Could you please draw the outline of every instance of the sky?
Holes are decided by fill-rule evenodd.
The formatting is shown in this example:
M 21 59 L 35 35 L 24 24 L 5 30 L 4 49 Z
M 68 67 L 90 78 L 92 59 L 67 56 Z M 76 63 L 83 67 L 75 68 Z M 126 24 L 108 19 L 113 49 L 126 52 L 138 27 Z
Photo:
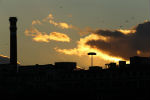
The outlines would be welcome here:
M 90 65 L 90 56 L 87 55 L 88 52 L 95 52 L 98 54 L 94 58 L 94 66 L 103 66 L 104 68 L 105 63 L 113 62 L 117 62 L 121 60 L 125 60 L 128 61 L 130 56 L 150 56 L 149 49 L 149 31 L 148 26 L 150 26 L 149 20 L 150 10 L 149 0 L 0 0 L 0 54 L 1 58 L 4 58 L 4 62 L 9 56 L 9 41 L 10 36 L 9 27 L 9 17 L 14 16 L 18 18 L 17 26 L 18 28 L 17 32 L 18 42 L 18 60 L 21 65 L 47 64 L 63 61 L 76 62 L 79 67 L 83 68 L 88 68 Z M 2 63 L 3 61 L 0 59 Z

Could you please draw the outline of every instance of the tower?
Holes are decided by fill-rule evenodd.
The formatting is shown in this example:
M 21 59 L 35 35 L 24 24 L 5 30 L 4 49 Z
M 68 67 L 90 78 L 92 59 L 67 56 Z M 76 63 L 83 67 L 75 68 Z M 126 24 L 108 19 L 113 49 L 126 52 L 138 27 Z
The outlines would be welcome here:
M 16 66 L 17 66 L 17 28 L 16 24 L 17 22 L 17 18 L 15 17 L 11 17 L 9 18 L 10 26 L 10 64 Z

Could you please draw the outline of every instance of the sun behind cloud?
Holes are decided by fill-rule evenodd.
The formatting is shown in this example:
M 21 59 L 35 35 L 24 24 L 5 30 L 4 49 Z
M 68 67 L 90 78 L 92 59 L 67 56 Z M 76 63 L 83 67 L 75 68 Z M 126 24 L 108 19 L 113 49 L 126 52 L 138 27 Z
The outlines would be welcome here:
M 88 52 L 96 52 L 98 57 L 105 60 L 115 62 L 117 62 L 121 60 L 125 60 L 128 61 L 131 56 L 135 56 L 137 55 L 144 56 L 148 56 L 150 49 L 147 44 L 146 42 L 150 43 L 150 35 L 147 35 L 150 33 L 150 29 L 147 27 L 150 27 L 150 22 L 145 22 L 135 26 L 134 29 L 126 30 L 121 29 L 111 30 L 109 29 L 105 30 L 101 29 L 95 30 L 95 32 L 82 38 L 77 42 L 77 47 L 72 49 L 67 49 L 55 48 L 56 51 L 67 55 L 75 55 L 80 56 L 87 55 Z M 140 48 L 140 52 L 139 50 Z
M 48 16 L 41 21 L 39 20 L 33 20 L 32 22 L 32 26 L 30 29 L 26 29 L 25 32 L 26 36 L 32 36 L 32 39 L 36 42 L 43 42 L 48 43 L 53 40 L 53 41 L 64 42 L 68 42 L 68 44 L 71 40 L 70 38 L 67 34 L 60 32 L 50 32 L 49 34 L 45 32 L 40 32 L 36 27 L 35 29 L 35 25 L 40 25 L 40 26 L 45 23 L 47 23 L 63 30 L 65 30 L 70 29 L 75 31 L 81 35 L 80 39 L 81 40 L 77 41 L 77 46 L 74 48 L 70 49 L 55 47 L 55 51 L 66 55 L 73 55 L 82 56 L 87 55 L 88 52 L 96 52 L 98 58 L 112 62 L 117 62 L 121 60 L 125 60 L 128 61 L 130 56 L 140 55 L 147 56 L 149 50 L 148 50 L 146 45 L 143 40 L 148 40 L 150 43 L 149 39 L 147 39 L 149 35 L 147 35 L 147 31 L 144 30 L 146 30 L 150 31 L 147 27 L 150 27 L 150 22 L 147 21 L 143 23 L 137 25 L 130 29 L 117 29 L 113 30 L 109 29 L 95 29 L 95 30 L 89 27 L 84 28 L 82 29 L 78 27 L 68 23 L 61 21 L 56 21 L 55 16 L 54 18 L 53 14 L 49 14 Z M 140 52 L 138 51 L 137 53 L 137 50 L 140 50 Z M 136 44 L 138 43 L 139 45 Z

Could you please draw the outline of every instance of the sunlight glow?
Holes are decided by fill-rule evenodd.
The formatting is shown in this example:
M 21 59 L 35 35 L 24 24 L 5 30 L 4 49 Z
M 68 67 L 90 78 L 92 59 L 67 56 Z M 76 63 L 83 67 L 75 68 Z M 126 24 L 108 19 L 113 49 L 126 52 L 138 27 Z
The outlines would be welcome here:
M 118 31 L 126 35 L 129 34 L 133 34 L 137 31 L 135 30 L 127 30 L 119 29 Z
M 92 34 L 84 38 L 81 38 L 80 41 L 76 42 L 78 43 L 77 48 L 69 49 L 63 49 L 55 48 L 56 51 L 62 53 L 69 55 L 75 55 L 80 56 L 87 55 L 88 52 L 94 52 L 96 53 L 98 58 L 101 58 L 105 60 L 110 61 L 117 62 L 121 60 L 125 60 L 123 58 L 119 57 L 111 56 L 100 50 L 99 50 L 95 47 L 96 48 L 91 47 L 85 43 L 90 40 L 100 40 L 107 41 L 108 39 L 102 36 L 94 35 L 96 34 Z

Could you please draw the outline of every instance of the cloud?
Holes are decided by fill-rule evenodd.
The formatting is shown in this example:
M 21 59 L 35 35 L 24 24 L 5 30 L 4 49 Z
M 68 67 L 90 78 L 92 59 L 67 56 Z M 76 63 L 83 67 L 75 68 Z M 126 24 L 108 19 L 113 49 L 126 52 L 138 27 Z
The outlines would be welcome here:
M 25 31 L 25 35 L 34 37 L 32 39 L 37 42 L 46 42 L 47 43 L 51 41 L 52 40 L 62 42 L 70 42 L 70 39 L 66 34 L 58 32 L 52 32 L 48 34 L 45 32 L 40 32 L 38 29 L 34 28 L 29 29 L 31 30 L 26 29 Z
M 53 14 L 49 14 L 48 16 L 41 21 L 40 20 L 36 20 L 32 21 L 32 28 L 25 31 L 26 36 L 30 36 L 34 37 L 32 39 L 37 42 L 50 42 L 51 40 L 63 42 L 70 42 L 71 39 L 65 34 L 60 32 L 53 32 L 49 33 L 49 34 L 45 32 L 41 32 L 37 29 L 36 29 L 34 25 L 40 25 L 44 24 L 44 22 L 48 23 L 62 29 L 71 29 L 77 31 L 80 35 L 84 35 L 84 37 L 80 39 L 77 43 L 77 47 L 72 49 L 67 49 L 55 48 L 56 51 L 62 53 L 69 55 L 79 55 L 77 56 L 87 55 L 88 52 L 96 52 L 99 58 L 101 58 L 105 60 L 116 61 L 123 60 L 127 60 L 130 58 L 129 57 L 137 55 L 142 56 L 149 56 L 150 47 L 148 47 L 148 43 L 150 43 L 150 34 L 149 36 L 150 31 L 149 26 L 150 28 L 150 22 L 146 20 L 145 22 L 135 26 L 133 28 L 129 29 L 118 29 L 114 30 L 106 29 L 107 30 L 101 29 L 93 30 L 92 28 L 88 27 L 86 27 L 82 29 L 78 27 L 68 23 L 61 21 L 55 21 L 55 18 Z
M 54 17 L 53 14 L 49 14 L 49 15 L 41 21 L 46 22 L 47 22 L 53 25 L 62 29 L 71 29 L 72 27 L 72 25 L 67 24 L 69 23 L 63 22 L 58 22 L 54 21 Z
M 64 22 L 60 22 L 58 23 L 54 21 L 54 16 L 51 14 L 48 15 L 48 16 L 41 21 L 39 20 L 34 20 L 32 21 L 32 25 L 30 29 L 26 29 L 25 32 L 24 32 L 26 36 L 32 36 L 32 39 L 37 42 L 45 42 L 47 43 L 51 41 L 51 40 L 55 41 L 64 42 L 70 42 L 71 39 L 66 34 L 59 32 L 52 32 L 48 34 L 49 33 L 44 32 L 40 32 L 36 27 L 36 25 L 42 25 L 46 24 L 43 22 L 47 22 L 62 29 L 68 29 L 72 27 L 72 26 Z
M 0 64 L 8 64 L 10 60 L 9 61 L 9 57 L 2 55 L 0 55 Z
M 58 23 L 52 20 L 49 20 L 49 23 L 62 29 L 71 29 L 72 27 L 72 25 L 70 25 L 64 22 L 60 22 Z
M 62 29 L 71 29 L 77 31 L 79 31 L 77 32 L 81 35 L 85 35 L 88 34 L 93 31 L 90 27 L 86 27 L 82 29 L 74 25 L 64 22 L 60 21 L 60 22 L 55 21 L 54 19 L 55 19 L 53 15 L 54 14 L 49 14 L 49 15 L 41 21 L 46 22 L 48 22 L 50 24 Z M 72 15 L 68 15 L 71 16 L 72 18 Z
M 49 15 L 41 21 L 46 22 L 50 21 L 48 20 L 53 20 L 54 18 L 52 14 L 49 14 Z
M 85 37 L 80 39 L 77 43 L 77 47 L 72 49 L 65 49 L 55 48 L 56 51 L 60 53 L 63 53 L 67 55 L 73 55 L 82 56 L 87 55 L 87 53 L 91 52 L 95 52 L 97 53 L 97 57 L 99 57 L 101 59 L 112 61 L 116 62 L 120 60 L 124 60 L 123 58 L 119 57 L 111 56 L 105 53 L 105 52 L 98 49 L 90 46 L 91 45 L 87 45 L 87 42 L 92 40 L 96 40 L 94 41 L 98 40 L 105 41 L 107 42 L 109 38 L 108 38 L 94 34 L 90 34 L 92 35 L 89 35 Z
M 118 29 L 116 30 L 105 30 L 99 29 L 89 35 L 82 38 L 77 42 L 77 47 L 72 49 L 65 49 L 55 48 L 56 51 L 62 53 L 69 55 L 79 55 L 77 56 L 87 55 L 88 52 L 96 52 L 99 58 L 101 58 L 105 60 L 115 61 L 116 62 L 120 60 L 128 60 L 129 58 L 129 57 L 137 55 L 144 56 L 149 56 L 150 49 L 149 45 L 150 41 L 150 31 L 149 26 L 150 28 L 150 22 L 145 22 L 141 24 L 140 24 L 129 30 Z
M 32 23 L 32 25 L 42 25 L 41 21 L 39 20 L 33 20 Z
M 97 30 L 94 34 L 101 36 L 103 36 L 110 39 L 106 42 L 99 40 L 91 40 L 86 42 L 86 44 L 92 47 L 92 48 L 95 47 L 100 50 L 107 52 L 107 54 L 114 56 L 123 57 L 121 58 L 127 59 L 132 56 L 138 55 L 143 56 L 148 56 L 150 50 L 149 46 L 150 40 L 150 31 L 149 26 L 150 28 L 150 22 L 145 22 L 143 23 L 138 25 L 132 29 L 130 30 L 132 31 L 126 31 L 125 34 L 123 31 L 117 31 L 119 30 L 114 31 L 108 30 Z M 126 32 L 128 33 L 127 35 Z
M 32 24 L 30 29 L 26 29 L 25 32 L 24 32 L 26 36 L 30 36 L 34 37 L 32 39 L 37 42 L 45 42 L 47 43 L 51 41 L 49 40 L 52 40 L 62 42 L 70 42 L 70 38 L 65 34 L 60 32 L 52 32 L 48 34 L 45 32 L 41 32 L 36 28 L 37 24 L 39 26 L 43 25 L 41 26 L 47 25 L 44 23 L 48 23 L 62 29 L 71 29 L 77 31 L 81 36 L 82 34 L 82 36 L 90 33 L 93 32 L 93 29 L 89 28 L 91 27 L 86 27 L 83 29 L 82 29 L 71 24 L 69 24 L 65 22 L 56 22 L 53 14 L 50 13 L 47 17 L 42 20 L 34 20 L 33 19 Z
M 122 32 L 121 33 L 126 35 L 129 34 L 133 34 L 137 31 L 132 29 L 133 30 L 124 30 L 120 29 L 116 31 Z
M 70 42 L 70 38 L 65 34 L 57 32 L 51 32 L 49 36 L 50 36 L 50 40 L 52 40 L 64 42 Z

